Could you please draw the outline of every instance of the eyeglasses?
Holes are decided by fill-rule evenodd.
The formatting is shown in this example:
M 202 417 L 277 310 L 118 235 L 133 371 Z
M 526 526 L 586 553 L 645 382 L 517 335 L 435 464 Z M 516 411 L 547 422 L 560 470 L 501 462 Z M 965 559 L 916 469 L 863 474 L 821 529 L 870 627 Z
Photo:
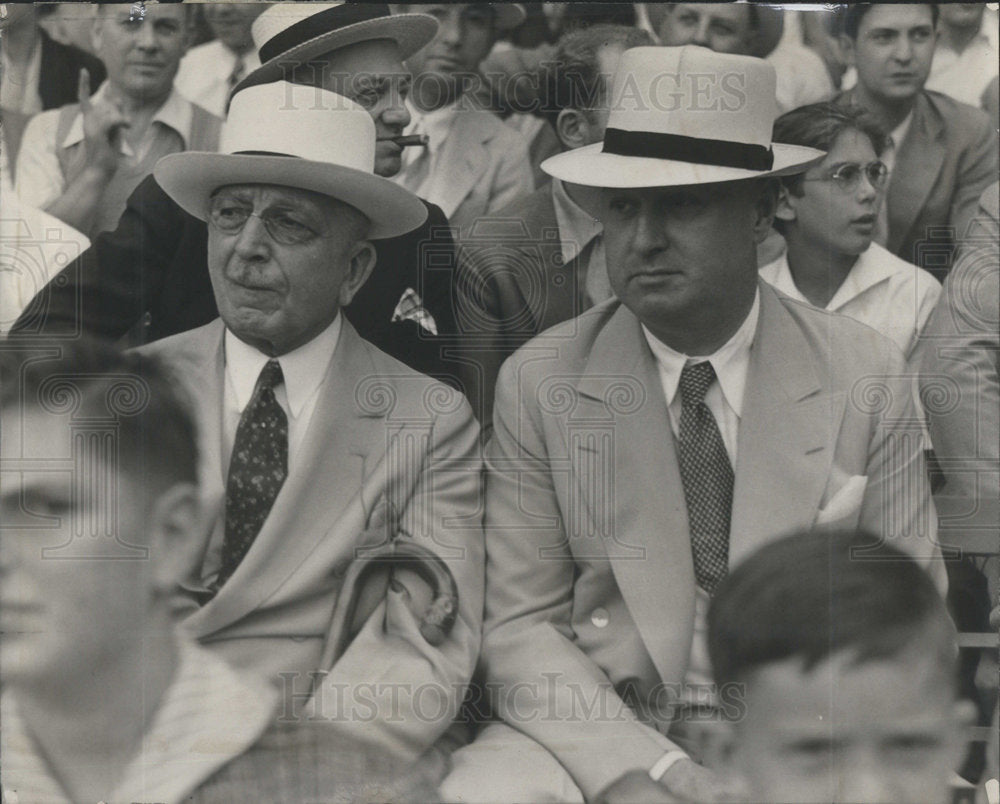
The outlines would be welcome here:
M 284 209 L 266 210 L 260 214 L 254 213 L 251 207 L 230 197 L 218 196 L 210 200 L 209 223 L 225 234 L 238 234 L 244 227 L 251 216 L 259 218 L 270 236 L 277 243 L 283 245 L 294 245 L 303 244 L 324 236 L 297 218 L 294 213 Z
M 882 161 L 874 161 L 863 166 L 857 163 L 847 163 L 840 165 L 835 169 L 820 177 L 806 177 L 803 181 L 832 181 L 842 192 L 852 192 L 858 188 L 863 173 L 872 187 L 877 190 L 882 189 L 886 182 L 889 171 L 887 166 Z

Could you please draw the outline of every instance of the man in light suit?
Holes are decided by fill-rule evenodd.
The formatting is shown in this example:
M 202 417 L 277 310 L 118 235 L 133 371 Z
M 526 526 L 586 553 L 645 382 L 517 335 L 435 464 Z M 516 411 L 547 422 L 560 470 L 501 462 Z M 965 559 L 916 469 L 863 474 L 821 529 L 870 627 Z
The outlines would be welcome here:
M 143 348 L 161 358 L 191 396 L 200 430 L 203 483 L 224 502 L 182 615 L 187 630 L 236 667 L 255 670 L 281 688 L 285 717 L 294 717 L 311 697 L 310 714 L 406 759 L 419 755 L 443 733 L 457 709 L 478 653 L 483 590 L 477 425 L 461 395 L 412 370 L 363 341 L 340 312 L 368 277 L 376 258 L 369 238 L 390 237 L 420 225 L 427 210 L 417 197 L 374 174 L 375 126 L 365 109 L 335 93 L 280 81 L 245 88 L 234 96 L 220 154 L 188 152 L 157 163 L 156 180 L 185 212 L 208 221 L 208 265 L 221 319 Z M 458 589 L 454 625 L 444 639 L 425 639 L 429 593 L 410 571 L 396 571 L 388 588 L 345 651 L 331 641 L 351 564 L 404 532 L 444 562 Z
M 978 208 L 979 196 L 998 177 L 997 136 L 985 112 L 924 88 L 933 59 L 938 9 L 934 4 L 852 3 L 845 13 L 843 46 L 849 62 L 857 68 L 858 85 L 838 97 L 839 102 L 863 106 L 890 137 L 890 144 L 880 158 L 891 168 L 890 180 L 876 241 L 898 256 L 927 270 L 942 282 L 951 266 L 954 248 L 964 238 Z
M 502 31 L 515 27 L 524 17 L 523 7 L 515 3 L 498 4 L 433 4 L 414 7 L 438 19 L 439 31 L 426 46 L 406 60 L 415 80 L 407 103 L 412 120 L 405 133 L 427 135 L 429 144 L 422 150 L 412 149 L 405 153 L 402 169 L 394 181 L 441 207 L 453 228 L 466 229 L 478 216 L 498 210 L 534 189 L 526 138 L 487 109 L 481 108 L 468 86 L 480 80 L 477 71 Z
M 617 297 L 534 339 L 503 365 L 497 385 L 493 437 L 487 449 L 487 596 L 482 665 L 503 724 L 492 724 L 454 758 L 455 769 L 443 788 L 446 797 L 470 800 L 641 800 L 716 800 L 726 793 L 716 773 L 697 764 L 697 724 L 735 702 L 716 697 L 705 647 L 705 616 L 715 584 L 756 547 L 790 531 L 826 526 L 864 527 L 929 561 L 939 553 L 916 413 L 901 354 L 889 340 L 852 320 L 809 308 L 779 295 L 757 278 L 756 245 L 770 228 L 777 200 L 772 176 L 805 171 L 823 152 L 771 142 L 776 74 L 762 60 L 687 47 L 628 49 L 619 62 L 604 142 L 549 158 L 543 169 L 564 181 L 598 185 L 610 283 Z M 483 789 L 487 777 L 507 786 Z M 943 580 L 939 561 L 930 567 Z

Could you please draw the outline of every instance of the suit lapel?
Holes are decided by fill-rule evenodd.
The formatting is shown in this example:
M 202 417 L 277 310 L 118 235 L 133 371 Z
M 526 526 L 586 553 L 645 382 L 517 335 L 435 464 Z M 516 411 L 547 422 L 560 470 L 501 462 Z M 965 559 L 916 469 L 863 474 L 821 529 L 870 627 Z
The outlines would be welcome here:
M 902 144 L 898 146 L 893 177 L 890 181 L 887 203 L 889 212 L 889 234 L 887 246 L 889 251 L 896 253 L 908 235 L 933 188 L 944 163 L 947 152 L 943 122 L 930 106 L 922 92 L 917 97 L 910 129 Z M 901 165 L 905 165 L 905 171 L 896 171 Z
M 437 202 L 447 217 L 451 217 L 476 184 L 487 168 L 489 156 L 483 144 L 483 132 L 474 115 L 458 112 L 439 156 L 439 167 L 447 171 L 447 180 L 438 185 Z
M 303 451 L 289 475 L 249 553 L 214 599 L 192 616 L 187 624 L 199 636 L 207 635 L 248 614 L 272 595 L 334 529 L 359 491 L 370 462 L 369 453 L 377 446 L 384 449 L 384 420 L 379 412 L 362 408 L 359 393 L 365 381 L 378 376 L 365 344 L 345 319 L 337 348 L 331 361 L 309 426 L 303 440 Z M 357 534 L 344 531 L 340 536 L 352 540 Z
M 772 289 L 760 283 L 760 317 L 751 355 L 739 431 L 730 545 L 730 568 L 768 540 L 789 532 L 810 527 L 815 518 L 833 459 L 835 443 L 847 398 L 824 393 L 815 352 Z
M 588 364 L 577 386 L 580 401 L 568 420 L 567 438 L 576 486 L 606 552 L 619 588 L 661 678 L 680 679 L 688 660 L 693 616 L 694 583 L 686 508 L 665 401 L 656 364 L 633 313 L 619 305 L 593 346 Z M 663 618 L 668 611 L 673 622 L 687 625 L 670 628 Z
M 536 333 L 575 317 L 582 311 L 578 310 L 576 277 L 578 258 L 563 265 L 561 242 L 556 214 L 550 184 L 537 191 L 524 210 L 523 222 L 531 240 L 518 246 L 522 259 L 511 261 L 514 276 L 520 292 L 534 319 Z

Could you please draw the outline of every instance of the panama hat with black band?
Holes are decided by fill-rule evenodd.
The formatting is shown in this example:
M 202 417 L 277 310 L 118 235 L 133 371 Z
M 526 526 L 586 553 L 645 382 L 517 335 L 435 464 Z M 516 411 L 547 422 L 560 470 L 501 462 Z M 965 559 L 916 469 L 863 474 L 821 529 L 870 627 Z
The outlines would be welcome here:
M 363 2 L 309 3 L 276 3 L 253 22 L 251 33 L 261 64 L 235 86 L 234 94 L 250 86 L 288 78 L 295 67 L 315 60 L 326 53 L 365 41 L 390 40 L 398 45 L 401 59 L 407 58 L 432 40 L 438 30 L 438 23 L 432 16 L 420 13 L 393 14 L 388 4 Z
M 375 156 L 375 127 L 369 112 L 349 99 L 329 91 L 278 81 L 247 88 L 234 96 L 222 134 L 218 152 L 182 152 L 162 157 L 153 169 L 157 181 L 169 196 L 189 214 L 207 221 L 210 198 L 219 187 L 240 184 L 265 184 L 317 192 L 354 207 L 371 221 L 368 239 L 390 238 L 415 229 L 425 221 L 428 212 L 422 201 L 410 192 L 373 172 Z
M 543 171 L 561 180 L 580 185 L 611 188 L 635 188 L 703 184 L 801 173 L 826 155 L 813 148 L 772 142 L 772 126 L 777 114 L 775 69 L 768 63 L 753 57 L 718 53 L 696 45 L 677 47 L 637 47 L 623 52 L 612 83 L 610 112 L 603 142 L 559 154 L 542 162 Z

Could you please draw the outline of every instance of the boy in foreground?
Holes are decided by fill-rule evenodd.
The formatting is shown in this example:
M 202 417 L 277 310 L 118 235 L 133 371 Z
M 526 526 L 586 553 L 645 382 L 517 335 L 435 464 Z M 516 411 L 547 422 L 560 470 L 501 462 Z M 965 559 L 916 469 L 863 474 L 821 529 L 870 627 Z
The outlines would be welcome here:
M 949 802 L 949 780 L 964 748 L 963 728 L 973 720 L 973 704 L 958 699 L 956 677 L 958 653 L 955 630 L 934 583 L 910 557 L 868 535 L 852 532 L 818 533 L 790 535 L 759 550 L 722 582 L 709 612 L 709 650 L 717 684 L 739 693 L 720 746 L 720 759 L 744 787 L 748 800 L 776 802 Z

